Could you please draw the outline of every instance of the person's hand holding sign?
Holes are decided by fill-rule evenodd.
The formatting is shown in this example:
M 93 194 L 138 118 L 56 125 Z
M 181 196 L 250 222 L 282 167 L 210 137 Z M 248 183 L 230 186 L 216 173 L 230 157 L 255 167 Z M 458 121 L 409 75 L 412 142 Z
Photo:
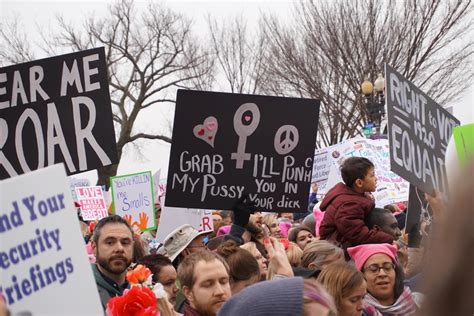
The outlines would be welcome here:
M 438 221 L 442 219 L 443 219 L 444 215 L 446 212 L 446 208 L 445 204 L 443 200 L 443 195 L 438 189 L 434 189 L 434 194 L 432 195 L 425 193 L 425 198 L 431 208 L 433 212 L 433 218 Z
M 293 277 L 294 275 L 292 268 L 287 256 L 283 245 L 275 238 L 270 237 L 265 239 L 264 240 L 264 245 L 269 257 L 269 263 L 272 267 L 274 272 L 276 274 L 288 277 Z
M 313 193 L 317 193 L 318 191 L 318 189 L 319 187 L 317 182 L 313 182 L 312 184 L 311 182 L 311 189 Z
M 234 217 L 234 224 L 240 226 L 244 228 L 246 227 L 249 221 L 250 215 L 254 213 L 256 211 L 256 207 L 254 202 L 250 201 L 249 197 L 245 194 L 235 202 L 233 207 Z

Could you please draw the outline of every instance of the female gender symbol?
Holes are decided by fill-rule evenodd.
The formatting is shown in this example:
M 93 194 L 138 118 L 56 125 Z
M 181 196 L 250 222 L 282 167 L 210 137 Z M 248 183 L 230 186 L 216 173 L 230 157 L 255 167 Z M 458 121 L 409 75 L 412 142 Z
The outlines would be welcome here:
M 236 160 L 236 169 L 242 169 L 245 160 L 250 160 L 251 156 L 250 154 L 245 152 L 246 143 L 247 137 L 251 135 L 255 130 L 259 124 L 260 118 L 260 112 L 256 104 L 252 103 L 245 103 L 240 106 L 235 113 L 233 121 L 234 125 L 234 129 L 236 133 L 239 137 L 237 152 L 231 154 L 231 159 Z

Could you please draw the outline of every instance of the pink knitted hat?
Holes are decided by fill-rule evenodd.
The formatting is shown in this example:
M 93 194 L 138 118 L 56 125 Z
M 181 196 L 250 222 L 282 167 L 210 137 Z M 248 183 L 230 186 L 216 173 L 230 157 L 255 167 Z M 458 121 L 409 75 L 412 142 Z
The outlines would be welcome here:
M 225 235 L 229 234 L 231 229 L 231 225 L 223 225 L 225 226 L 221 226 L 218 230 L 216 236 L 217 234 L 217 237 L 224 235 Z
M 288 238 L 288 232 L 292 225 L 290 222 L 283 221 L 279 223 L 280 231 L 281 234 L 283 238 Z
M 393 262 L 396 262 L 396 257 L 397 249 L 395 246 L 385 243 L 383 244 L 365 244 L 354 247 L 347 248 L 347 251 L 351 257 L 355 262 L 357 269 L 361 271 L 365 263 L 372 255 L 381 253 L 386 255 L 390 257 Z

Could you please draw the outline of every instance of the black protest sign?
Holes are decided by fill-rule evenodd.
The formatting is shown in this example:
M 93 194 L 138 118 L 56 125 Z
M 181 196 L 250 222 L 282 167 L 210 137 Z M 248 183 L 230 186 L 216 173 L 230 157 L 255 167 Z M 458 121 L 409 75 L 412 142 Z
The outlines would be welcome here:
M 104 48 L 96 48 L 88 50 L 0 68 L 0 179 L 4 179 L 61 162 L 65 164 L 68 174 L 78 173 L 118 162 L 108 83 Z
M 444 162 L 446 150 L 454 127 L 460 124 L 458 120 L 429 97 L 413 84 L 388 65 L 386 65 L 386 87 L 389 136 L 391 170 L 425 192 L 432 193 L 434 188 L 446 193 L 447 185 L 447 177 Z
M 179 90 L 177 96 L 165 204 L 169 206 L 206 209 L 217 209 L 230 210 L 238 198 L 246 194 L 256 203 L 259 210 L 266 211 L 276 211 L 299 212 L 306 210 L 312 171 L 319 111 L 319 101 L 304 99 Z

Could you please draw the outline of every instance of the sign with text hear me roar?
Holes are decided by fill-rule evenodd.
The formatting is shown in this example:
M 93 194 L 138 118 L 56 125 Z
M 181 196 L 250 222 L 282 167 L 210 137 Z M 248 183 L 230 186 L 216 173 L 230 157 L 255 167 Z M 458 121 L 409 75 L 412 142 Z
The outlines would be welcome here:
M 133 174 L 117 176 L 110 179 L 110 185 L 112 193 L 113 205 L 114 213 L 122 217 L 129 222 L 132 228 L 146 231 L 156 229 L 156 221 L 154 207 L 154 195 L 152 175 L 150 171 Z
M 312 170 L 319 111 L 319 101 L 307 99 L 287 98 L 265 96 L 178 90 L 167 183 L 166 206 L 200 209 L 231 209 L 236 200 L 247 193 L 250 200 L 255 202 L 259 210 L 297 212 L 306 211 Z
M 385 65 L 388 120 L 391 170 L 399 175 L 423 191 L 432 194 L 435 187 L 442 192 L 447 192 L 447 178 L 445 166 L 445 160 L 446 150 L 454 127 L 460 124 L 458 120 L 434 101 L 417 87 L 388 65 Z
M 0 182 L 0 291 L 5 298 L 12 315 L 104 315 L 95 282 L 71 196 L 63 164 L 59 164 L 24 175 Z M 47 183 L 47 185 L 38 185 L 38 183 Z
M 101 186 L 91 186 L 87 187 L 76 187 L 75 189 L 77 200 L 80 205 L 81 215 L 84 220 L 89 220 L 91 221 L 100 219 L 108 216 L 107 209 L 103 193 Z
M 118 162 L 107 75 L 104 48 L 97 48 L 88 50 L 0 68 L 0 179 L 8 178 L 60 162 L 64 162 L 68 174 L 73 174 L 112 164 Z

